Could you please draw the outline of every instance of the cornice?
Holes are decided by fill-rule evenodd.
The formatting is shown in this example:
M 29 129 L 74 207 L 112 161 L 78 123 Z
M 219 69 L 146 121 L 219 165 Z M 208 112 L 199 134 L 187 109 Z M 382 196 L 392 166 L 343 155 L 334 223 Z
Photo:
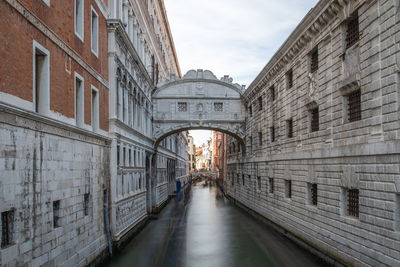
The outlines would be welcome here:
M 312 8 L 275 54 L 251 84 L 244 94 L 246 100 L 248 100 L 252 95 L 256 94 L 257 89 L 260 89 L 266 86 L 277 74 L 281 72 L 283 68 L 293 60 L 311 40 L 313 40 L 325 27 L 329 26 L 331 21 L 336 18 L 342 8 L 346 6 L 351 0 L 320 0 L 314 8 Z

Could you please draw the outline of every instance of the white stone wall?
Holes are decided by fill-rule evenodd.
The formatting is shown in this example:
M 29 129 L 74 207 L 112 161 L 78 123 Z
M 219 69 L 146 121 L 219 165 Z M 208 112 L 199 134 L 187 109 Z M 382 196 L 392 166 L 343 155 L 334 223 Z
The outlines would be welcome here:
M 282 56 L 273 58 L 256 79 L 245 94 L 248 107 L 252 106 L 253 115 L 247 114 L 247 134 L 246 153 L 234 151 L 228 156 L 227 193 L 236 200 L 324 252 L 349 264 L 364 266 L 398 266 L 400 262 L 399 201 L 400 185 L 399 98 L 400 92 L 399 65 L 399 38 L 400 34 L 399 9 L 396 1 L 320 1 L 284 44 L 279 52 Z M 353 122 L 347 120 L 346 93 L 356 87 L 361 89 L 361 120 Z M 359 17 L 360 40 L 350 48 L 345 47 L 346 20 L 357 9 Z M 346 202 L 343 192 L 348 189 L 359 189 L 359 217 L 346 216 Z M 309 108 L 311 104 L 319 107 L 319 131 L 310 132 L 310 121 Z M 310 75 L 310 53 L 316 46 L 319 52 L 319 70 Z M 318 205 L 310 205 L 308 183 L 316 183 L 318 187 Z M 293 88 L 287 88 L 286 73 L 292 67 L 294 75 Z M 293 119 L 294 137 L 287 138 L 286 120 Z M 288 198 L 285 190 L 285 179 L 292 182 L 292 197 Z M 276 93 L 275 102 L 270 98 L 269 89 L 274 84 Z M 269 178 L 274 178 L 274 193 L 269 193 Z M 270 129 L 274 125 L 276 141 L 272 142 Z M 264 106 L 259 110 L 258 99 L 261 95 Z M 228 144 L 232 147 L 234 142 L 238 148 L 238 142 L 230 138 Z M 261 145 L 258 136 L 259 132 L 263 135 Z
M 60 266 L 83 266 L 87 264 L 104 250 L 107 244 L 104 225 L 103 190 L 108 187 L 109 171 L 109 142 L 104 138 L 76 128 L 5 106 L 1 105 L 0 122 L 0 212 L 14 209 L 14 229 L 12 245 L 5 248 L 0 248 L 0 266 L 22 266 L 26 264 L 33 266 L 39 266 L 45 263 Z M 60 200 L 60 227 L 53 227 L 53 201 Z M 89 193 L 88 216 L 84 214 L 84 193 Z

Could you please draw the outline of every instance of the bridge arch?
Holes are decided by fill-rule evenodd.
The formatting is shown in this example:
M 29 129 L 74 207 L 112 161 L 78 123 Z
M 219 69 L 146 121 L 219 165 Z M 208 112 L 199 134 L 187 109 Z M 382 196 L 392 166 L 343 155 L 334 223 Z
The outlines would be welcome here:
M 194 129 L 206 129 L 219 131 L 230 135 L 238 139 L 244 149 L 245 139 L 245 108 L 243 96 L 244 88 L 238 84 L 232 83 L 232 79 L 228 76 L 218 79 L 211 71 L 205 70 L 189 70 L 181 79 L 172 75 L 168 81 L 158 84 L 158 88 L 154 92 L 152 96 L 153 102 L 153 136 L 156 141 L 156 148 L 161 140 L 170 135 L 182 131 Z

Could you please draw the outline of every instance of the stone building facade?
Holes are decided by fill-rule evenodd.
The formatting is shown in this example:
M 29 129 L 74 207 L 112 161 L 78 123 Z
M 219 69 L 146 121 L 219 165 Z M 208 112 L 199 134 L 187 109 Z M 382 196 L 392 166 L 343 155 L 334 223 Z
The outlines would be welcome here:
M 108 54 L 110 90 L 110 135 L 112 139 L 111 152 L 111 211 L 112 217 L 111 227 L 114 241 L 118 241 L 137 225 L 147 218 L 147 214 L 160 208 L 168 199 L 169 194 L 173 194 L 176 176 L 188 175 L 181 171 L 181 167 L 186 165 L 186 156 L 181 153 L 181 146 L 185 144 L 186 134 L 177 134 L 167 137 L 157 150 L 157 155 L 154 147 L 152 119 L 153 113 L 152 93 L 157 83 L 172 75 L 180 76 L 180 70 L 169 26 L 163 1 L 139 1 L 113 0 L 108 3 L 110 16 L 107 22 L 109 50 Z M 173 175 L 168 178 L 168 170 Z
M 230 138 L 227 174 L 227 194 L 238 202 L 276 224 L 292 235 L 343 263 L 361 266 L 398 266 L 400 262 L 400 159 L 399 125 L 400 95 L 400 18 L 399 1 L 321 0 L 307 15 L 268 63 L 243 95 L 247 105 L 246 136 L 246 148 L 240 147 L 235 139 Z

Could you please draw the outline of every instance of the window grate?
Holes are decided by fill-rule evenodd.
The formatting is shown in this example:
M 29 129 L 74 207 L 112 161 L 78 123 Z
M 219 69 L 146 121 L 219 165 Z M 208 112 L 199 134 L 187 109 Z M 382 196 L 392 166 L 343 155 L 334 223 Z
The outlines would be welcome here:
M 274 179 L 273 178 L 269 178 L 269 193 L 272 193 L 270 194 L 274 193 Z
M 269 90 L 270 94 L 270 97 L 271 101 L 275 101 L 275 89 L 274 85 L 272 85 Z
M 349 122 L 351 122 L 361 120 L 361 91 L 359 90 L 356 91 L 348 95 L 348 118 Z
M 223 103 L 214 103 L 214 111 L 218 112 L 222 112 L 223 110 Z
M 348 215 L 350 216 L 359 217 L 359 190 L 357 189 L 349 189 L 348 192 L 348 196 L 347 200 L 348 200 L 347 206 L 348 210 Z
M 288 121 L 287 119 L 287 136 L 288 138 L 292 138 L 293 136 L 293 119 L 289 119 Z
M 346 49 L 350 47 L 356 43 L 359 39 L 359 25 L 358 14 L 355 14 L 350 17 L 347 22 L 346 42 Z
M 60 200 L 56 200 L 58 201 L 53 201 L 53 227 L 55 228 L 60 227 Z
M 319 66 L 318 57 L 318 49 L 314 49 L 312 53 L 311 54 L 311 64 L 310 68 L 312 74 L 313 73 L 318 70 Z
M 316 206 L 318 201 L 318 197 L 317 184 L 315 183 L 311 185 L 311 204 Z
M 270 129 L 271 135 L 271 142 L 275 142 L 275 127 L 271 127 Z
M 319 109 L 318 107 L 311 110 L 311 130 L 312 132 L 319 131 Z
M 187 112 L 187 103 L 185 102 L 179 102 L 178 105 L 178 112 Z
M 288 71 L 286 75 L 287 77 L 287 83 L 288 89 L 292 87 L 293 85 L 293 71 L 292 69 Z
M 14 216 L 14 210 L 10 210 L 1 213 L 2 232 L 1 247 L 2 248 L 4 248 L 10 246 L 12 243 L 13 228 Z
M 291 186 L 292 185 L 291 180 L 286 180 L 286 196 L 287 198 L 291 198 L 292 197 L 292 193 Z

